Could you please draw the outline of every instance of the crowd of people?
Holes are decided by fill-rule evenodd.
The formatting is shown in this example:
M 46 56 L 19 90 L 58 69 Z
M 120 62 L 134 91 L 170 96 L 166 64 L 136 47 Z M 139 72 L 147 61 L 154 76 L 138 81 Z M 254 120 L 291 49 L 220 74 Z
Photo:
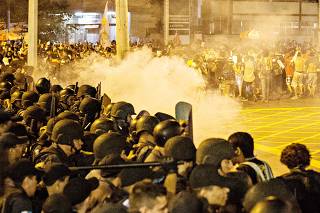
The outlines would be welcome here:
M 317 97 L 319 93 L 319 87 L 318 76 L 320 72 L 319 53 L 315 47 L 310 43 L 305 43 L 301 44 L 291 40 L 286 41 L 279 41 L 272 44 L 268 43 L 258 43 L 220 44 L 208 45 L 204 43 L 195 45 L 193 48 L 187 50 L 183 47 L 178 46 L 173 43 L 163 48 L 155 42 L 141 43 L 131 43 L 131 48 L 136 49 L 145 46 L 152 48 L 156 57 L 175 55 L 180 55 L 186 60 L 186 64 L 198 70 L 203 76 L 206 81 L 207 90 L 218 90 L 224 96 L 236 97 L 242 100 L 269 102 L 270 100 L 289 99 L 287 98 L 296 99 L 308 97 Z M 95 53 L 110 59 L 116 54 L 116 42 L 112 41 L 110 46 L 105 48 L 99 44 L 86 43 L 68 44 L 47 42 L 39 44 L 39 57 L 41 65 L 40 69 L 47 77 L 59 79 L 59 73 L 63 71 L 63 67 L 72 66 L 73 62 Z M 0 66 L 7 67 L 18 67 L 26 62 L 27 52 L 28 45 L 23 41 L 4 42 L 0 49 Z
M 37 212 L 51 213 L 90 212 L 104 212 L 179 213 L 194 212 L 257 213 L 272 212 L 277 213 L 320 212 L 320 174 L 307 168 L 310 164 L 311 157 L 308 148 L 302 144 L 294 143 L 283 149 L 280 160 L 290 171 L 276 178 L 269 164 L 254 155 L 254 140 L 249 133 L 236 132 L 227 139 L 210 137 L 195 147 L 189 121 L 178 120 L 165 112 L 159 112 L 153 115 L 144 110 L 138 113 L 132 104 L 124 101 L 114 103 L 106 95 L 102 95 L 100 86 L 84 85 L 52 85 L 48 79 L 42 78 L 33 83 L 32 68 L 23 65 L 27 55 L 23 48 L 23 43 L 19 44 L 14 42 L 0 50 L 4 63 L 1 67 L 0 85 L 0 211 L 6 213 Z M 49 58 L 61 57 L 67 52 L 66 60 L 74 60 L 89 51 L 98 51 L 92 49 L 88 50 L 86 45 L 76 45 L 68 50 L 67 46 L 58 46 L 48 43 L 40 49 L 52 46 L 52 55 L 39 51 Z M 296 68 L 292 73 L 294 83 L 290 84 L 299 98 L 306 88 L 302 87 L 299 60 L 304 60 L 297 50 L 290 58 Z M 250 98 L 252 87 L 247 81 L 246 70 L 256 67 L 250 53 L 244 61 L 244 94 L 239 88 L 239 95 Z M 274 72 L 273 68 L 263 68 L 264 71 L 270 71 L 270 75 L 263 84 L 267 84 Z M 269 61 L 270 53 L 260 57 L 261 61 Z M 311 70 L 312 61 L 307 63 L 307 70 Z M 74 48 L 83 50 L 78 53 Z M 226 83 L 229 78 L 221 79 Z M 280 67 L 282 63 L 275 61 Z M 243 61 L 238 58 L 239 63 Z
M 318 93 L 319 89 L 318 77 L 320 68 L 319 65 L 319 54 L 315 47 L 310 43 L 306 43 L 300 44 L 295 41 L 278 41 L 271 45 L 270 43 L 238 44 L 221 45 L 214 48 L 203 48 L 200 54 L 196 54 L 192 59 L 188 60 L 188 65 L 196 68 L 202 73 L 207 80 L 207 84 L 209 88 L 219 89 L 222 95 L 241 98 L 243 100 L 261 101 L 265 102 L 287 98 L 297 99 L 307 97 L 315 97 Z

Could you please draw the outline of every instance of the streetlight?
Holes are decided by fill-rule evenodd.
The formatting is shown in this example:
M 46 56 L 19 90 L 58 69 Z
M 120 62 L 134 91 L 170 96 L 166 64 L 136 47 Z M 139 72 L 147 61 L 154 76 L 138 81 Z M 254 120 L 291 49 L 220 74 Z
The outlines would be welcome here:
M 7 22 L 8 34 L 10 31 L 10 24 L 11 20 L 10 22 L 11 14 L 10 8 L 11 6 L 11 0 L 7 0 Z

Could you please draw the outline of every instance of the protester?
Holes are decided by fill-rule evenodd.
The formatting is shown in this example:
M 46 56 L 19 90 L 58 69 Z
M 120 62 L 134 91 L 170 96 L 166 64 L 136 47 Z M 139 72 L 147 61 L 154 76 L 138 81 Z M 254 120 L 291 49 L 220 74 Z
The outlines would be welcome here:
M 8 176 L 12 182 L 11 188 L 7 185 L 6 193 L 4 197 L 4 201 L 1 209 L 5 212 L 21 212 L 26 211 L 33 212 L 33 204 L 31 199 L 34 195 L 36 191 L 37 183 L 37 179 L 36 175 L 38 174 L 31 161 L 25 160 L 20 160 L 11 165 L 9 169 L 9 174 Z
M 306 146 L 299 144 L 291 144 L 282 151 L 281 162 L 287 166 L 290 172 L 277 178 L 273 177 L 271 168 L 267 162 L 261 160 L 254 155 L 254 139 L 249 133 L 241 132 L 233 133 L 227 140 L 210 135 L 196 147 L 197 141 L 193 141 L 190 127 L 185 120 L 179 120 L 165 112 L 158 112 L 154 114 L 144 110 L 136 115 L 135 106 L 124 100 L 113 102 L 103 99 L 100 85 L 79 84 L 63 85 L 64 68 L 72 68 L 78 61 L 93 53 L 111 59 L 115 52 L 116 42 L 110 48 L 105 49 L 99 44 L 64 44 L 48 42 L 39 45 L 39 59 L 43 65 L 39 68 L 44 77 L 35 82 L 31 76 L 33 69 L 25 65 L 27 53 L 27 45 L 24 41 L 6 42 L 0 48 L 0 204 L 1 212 L 81 212 L 135 212 L 139 213 L 170 212 L 221 212 L 232 213 L 267 212 L 320 212 L 319 201 L 320 175 L 312 170 L 307 170 L 311 156 Z M 317 90 L 319 65 L 318 53 L 311 49 L 301 49 L 294 43 L 279 41 L 279 48 L 267 47 L 261 44 L 253 48 L 245 45 L 239 49 L 230 45 L 203 49 L 189 57 L 194 59 L 189 64 L 204 76 L 207 90 L 220 89 L 222 96 L 239 97 L 239 101 L 257 101 L 268 102 L 278 99 L 315 97 L 319 94 Z M 61 85 L 52 83 L 49 78 L 61 81 Z M 171 49 L 162 53 L 170 55 L 175 49 Z
M 270 166 L 264 161 L 257 159 L 254 155 L 254 141 L 251 135 L 247 133 L 243 132 L 236 132 L 231 135 L 228 139 L 229 143 L 233 146 L 236 154 L 234 161 L 239 164 L 237 170 L 246 172 L 251 178 L 252 183 L 255 184 L 258 182 L 265 181 L 269 180 L 273 178 L 273 174 Z
M 320 175 L 318 172 L 311 170 L 305 170 L 310 164 L 311 156 L 306 146 L 298 143 L 294 143 L 286 147 L 285 147 L 281 154 L 281 162 L 289 168 L 290 172 L 281 176 L 281 178 L 284 182 L 295 195 L 298 202 L 303 212 L 316 212 L 320 211 L 320 206 L 318 200 L 320 196 L 320 189 L 319 191 L 320 183 Z

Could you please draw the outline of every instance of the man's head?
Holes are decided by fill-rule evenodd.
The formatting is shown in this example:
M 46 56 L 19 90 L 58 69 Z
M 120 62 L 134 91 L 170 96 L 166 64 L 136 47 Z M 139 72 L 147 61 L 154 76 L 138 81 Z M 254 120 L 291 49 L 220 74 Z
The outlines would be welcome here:
M 282 200 L 286 200 L 289 202 L 296 208 L 298 207 L 298 204 L 294 195 L 293 194 L 281 179 L 273 179 L 266 182 L 260 182 L 255 185 L 248 190 L 243 200 L 243 205 L 244 209 L 246 212 L 250 212 L 255 205 L 259 202 L 264 200 L 265 199 L 270 196 L 273 196 L 278 198 Z M 298 212 L 296 211 L 291 211 L 294 212 Z
M 292 213 L 293 211 L 293 207 L 291 203 L 285 200 L 285 201 L 273 196 L 270 196 L 261 201 L 256 204 L 250 212 L 251 213 L 270 213 L 268 212 L 277 213 Z
M 34 105 L 29 107 L 24 111 L 23 115 L 23 119 L 25 123 L 29 128 L 30 126 L 31 131 L 36 132 L 38 132 L 41 127 L 42 127 L 45 122 L 46 124 L 46 115 L 44 110 L 38 106 L 36 105 Z
M 69 181 L 69 177 L 71 173 L 71 172 L 68 168 L 68 167 L 63 164 L 53 164 L 48 171 L 43 177 L 43 180 L 48 190 L 49 194 L 50 195 L 56 193 L 62 193 L 64 188 L 68 182 Z
M 284 148 L 284 149 L 281 154 L 281 158 L 280 161 L 290 169 L 297 168 L 297 167 L 301 168 L 305 168 L 309 166 L 310 164 L 311 157 L 310 153 L 308 149 L 305 145 L 297 143 L 293 143 Z
M 16 162 L 17 160 L 21 159 L 27 147 L 27 144 L 25 140 L 22 140 L 18 138 L 15 134 L 11 133 L 3 133 L 0 137 L 0 145 L 1 143 L 3 147 L 8 150 L 8 159 L 10 164 L 12 164 Z
M 59 97 L 60 97 L 59 101 L 64 102 L 62 103 L 69 105 L 67 106 L 71 106 L 74 102 L 76 98 L 75 99 L 75 94 L 74 90 L 69 88 L 66 88 L 60 91 L 59 92 Z
M 175 160 L 188 161 L 195 161 L 196 155 L 196 149 L 192 140 L 190 137 L 182 136 L 177 136 L 170 138 L 165 144 L 164 148 L 166 156 L 174 158 Z
M 233 147 L 235 151 L 237 156 L 236 156 L 235 160 L 238 163 L 244 162 L 246 157 L 247 158 L 254 157 L 254 141 L 252 137 L 249 133 L 243 132 L 237 132 L 229 136 L 228 141 Z
M 136 184 L 133 188 L 131 194 L 130 192 L 129 199 L 130 211 L 134 212 L 147 213 L 163 213 L 168 211 L 167 209 L 167 205 L 166 190 L 163 186 L 154 184 L 149 182 L 141 182 Z
M 206 199 L 210 205 L 215 205 L 224 206 L 226 203 L 228 198 L 228 194 L 230 190 L 228 184 L 229 178 L 223 177 L 219 175 L 217 167 L 210 165 L 200 165 L 195 167 L 192 172 L 189 179 L 190 183 L 192 189 L 197 192 L 198 196 Z
M 16 91 L 11 94 L 10 103 L 20 109 L 21 107 L 22 109 L 22 98 L 23 92 L 19 90 Z
M 78 210 L 82 208 L 88 208 L 93 207 L 94 203 L 93 204 L 93 199 L 91 199 L 91 192 L 95 190 L 99 185 L 99 183 L 98 179 L 94 177 L 92 178 L 86 179 L 78 177 L 77 177 L 70 180 L 65 187 L 63 191 L 63 193 L 70 201 L 72 205 L 72 206 Z
M 137 118 L 136 125 L 136 135 L 138 139 L 142 133 L 146 132 L 150 134 L 151 136 L 153 133 L 153 131 L 156 125 L 160 122 L 157 117 L 153 116 L 152 116 L 146 115 L 148 116 L 143 116 L 138 119 Z
M 172 157 L 174 160 L 179 161 L 185 161 L 185 163 L 181 165 L 178 165 L 178 174 L 182 176 L 187 176 L 193 167 L 196 156 L 196 149 L 192 140 L 190 137 L 182 136 L 177 136 L 170 138 L 165 144 L 164 149 L 165 155 L 168 157 Z
M 32 197 L 35 193 L 37 185 L 37 180 L 36 176 L 38 173 L 33 164 L 28 160 L 20 160 L 15 163 L 9 168 L 9 176 L 13 181 L 16 185 L 21 187 L 29 197 Z
M 86 114 L 91 116 L 96 114 L 97 113 L 101 110 L 101 104 L 99 100 L 91 97 L 85 97 L 81 102 L 79 106 L 79 109 L 83 116 L 84 115 Z
M 111 131 L 114 131 L 114 124 L 112 120 L 107 119 L 103 118 L 98 118 L 100 119 L 96 119 L 92 124 L 90 128 L 90 133 L 95 134 L 99 136 L 105 133 L 107 133 Z
M 203 204 L 199 198 L 194 194 L 190 192 L 184 191 L 181 192 L 177 194 L 170 200 L 168 208 L 170 213 L 176 213 L 195 212 L 203 212 L 204 205 Z
M 29 142 L 28 132 L 26 126 L 20 123 L 19 123 L 12 122 L 8 124 L 4 130 L 4 132 L 8 133 L 12 133 L 16 135 L 19 139 L 20 140 L 25 142 L 25 143 Z
M 121 135 L 117 133 L 111 132 L 107 133 L 105 133 L 96 138 L 93 144 L 93 150 L 95 157 L 96 162 L 102 160 L 105 156 L 113 154 L 118 155 L 120 155 L 123 150 L 125 147 L 126 142 L 126 138 Z
M 200 144 L 196 152 L 196 161 L 198 165 L 212 165 L 218 168 L 224 174 L 229 172 L 233 169 L 234 165 L 233 166 L 232 160 L 235 154 L 234 150 L 231 145 L 231 144 L 226 141 L 226 140 L 218 138 L 209 138 L 200 143 Z
M 69 119 L 59 120 L 55 125 L 52 131 L 52 137 L 51 139 L 63 149 L 67 155 L 71 155 L 75 153 L 80 150 L 81 150 L 83 144 L 82 140 L 83 134 L 83 130 L 79 122 Z
M 121 170 L 117 176 L 118 181 L 120 186 L 123 188 L 124 188 L 129 191 L 132 186 L 136 183 L 147 179 L 150 180 L 154 179 L 155 175 L 151 169 L 149 168 L 125 168 Z
M 37 92 L 40 94 L 48 93 L 50 90 L 51 84 L 49 80 L 45 78 L 40 78 L 36 83 L 35 87 L 36 87 Z
M 135 113 L 134 108 L 132 104 L 125 102 L 118 102 L 114 104 L 111 109 L 111 116 L 116 125 L 121 133 L 126 134 L 130 133 L 129 132 L 129 129 L 132 118 L 131 116 L 136 114 Z
M 24 92 L 21 98 L 22 100 L 22 107 L 25 109 L 31 106 L 36 103 L 37 103 L 37 102 L 39 98 L 39 94 L 33 91 L 27 91 L 25 92 Z
M 88 85 L 81 85 L 78 90 L 77 97 L 81 99 L 85 97 L 90 97 L 94 98 L 95 97 L 97 92 L 95 87 Z
M 181 135 L 183 133 L 183 129 L 180 125 L 176 120 L 171 119 L 169 120 L 162 121 L 155 126 L 153 132 L 157 146 L 162 147 L 164 147 L 166 142 L 171 138 L 175 136 Z

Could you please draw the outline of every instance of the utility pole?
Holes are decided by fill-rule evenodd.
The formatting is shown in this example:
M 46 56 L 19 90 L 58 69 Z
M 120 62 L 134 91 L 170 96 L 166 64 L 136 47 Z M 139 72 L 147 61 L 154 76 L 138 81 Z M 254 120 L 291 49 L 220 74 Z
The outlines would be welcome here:
M 168 45 L 169 41 L 169 15 L 170 17 L 169 10 L 169 0 L 164 0 L 164 44 L 167 45 Z
M 10 12 L 11 8 L 11 0 L 7 0 L 7 24 L 8 34 L 10 31 L 10 27 L 11 19 L 10 21 L 11 17 L 11 10 Z
M 228 0 L 228 14 L 227 21 L 228 25 L 227 32 L 230 36 L 232 34 L 232 30 L 233 16 L 233 0 Z
M 301 32 L 302 26 L 302 0 L 299 0 L 299 34 Z
M 38 0 L 29 0 L 28 22 L 28 38 L 29 36 L 28 45 L 28 65 L 33 67 L 36 68 L 37 66 L 37 56 L 38 36 Z
M 318 45 L 320 48 L 320 1 L 318 1 L 318 27 L 317 25 L 318 29 L 318 33 L 317 31 L 318 39 Z
M 117 45 L 116 43 L 117 49 L 117 55 L 119 59 L 124 59 L 124 58 L 129 50 L 129 42 L 128 23 L 128 0 L 116 0 L 116 39 Z

